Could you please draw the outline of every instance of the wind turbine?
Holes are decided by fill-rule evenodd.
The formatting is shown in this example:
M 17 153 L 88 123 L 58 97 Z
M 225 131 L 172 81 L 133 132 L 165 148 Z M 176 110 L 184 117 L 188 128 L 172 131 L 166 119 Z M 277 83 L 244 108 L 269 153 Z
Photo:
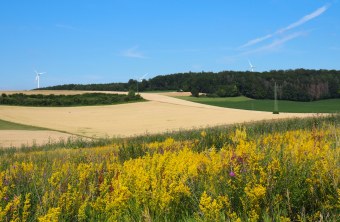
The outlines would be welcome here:
M 139 79 L 139 80 L 141 83 L 144 78 L 145 80 L 145 77 L 149 74 L 147 73 L 140 78 Z
M 143 81 L 143 79 L 149 74 L 147 73 L 145 74 L 141 77 L 138 79 L 137 80 L 137 94 L 139 94 L 138 83 Z
M 250 60 L 248 60 L 249 65 L 250 67 L 250 71 L 253 72 L 254 72 L 254 68 L 257 68 L 251 64 Z
M 37 81 L 37 86 L 39 87 L 37 87 L 39 90 L 40 86 L 40 75 L 47 73 L 45 72 L 40 72 L 40 73 L 35 70 L 36 76 L 35 80 Z

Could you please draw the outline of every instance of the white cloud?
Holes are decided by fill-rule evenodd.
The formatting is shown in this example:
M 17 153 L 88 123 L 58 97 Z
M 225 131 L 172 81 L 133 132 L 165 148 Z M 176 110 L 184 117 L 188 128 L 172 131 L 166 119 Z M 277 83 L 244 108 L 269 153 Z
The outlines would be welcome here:
M 297 27 L 319 16 L 325 12 L 328 8 L 330 6 L 326 5 L 318 9 L 312 13 L 305 16 L 296 22 L 295 22 L 284 28 L 278 31 L 278 33 L 282 33 L 289 30 Z
M 237 61 L 238 59 L 246 57 L 250 55 L 261 53 L 265 53 L 272 52 L 278 50 L 286 43 L 292 40 L 307 34 L 307 32 L 296 32 L 291 34 L 275 40 L 269 44 L 268 44 L 264 46 L 253 49 L 239 53 L 239 54 L 231 56 L 227 56 L 222 59 L 221 61 L 224 63 L 231 64 Z
M 283 28 L 282 28 L 271 34 L 248 41 L 248 42 L 240 47 L 241 48 L 243 48 L 251 46 L 256 44 L 273 37 L 279 34 L 283 34 L 285 32 L 295 28 L 302 25 L 307 22 L 319 16 L 325 12 L 329 7 L 329 5 L 326 5 L 319 8 L 315 11 L 303 17 L 299 20 Z
M 140 48 L 137 46 L 135 46 L 133 47 L 123 51 L 121 54 L 122 56 L 132 58 L 138 58 L 143 59 L 147 58 L 143 53 L 138 50 Z
M 289 35 L 285 36 L 282 38 L 275 40 L 271 43 L 269 44 L 256 49 L 247 51 L 240 54 L 241 55 L 247 55 L 261 52 L 265 52 L 275 50 L 282 46 L 285 43 L 301 36 L 305 35 L 307 33 L 305 32 L 296 32 Z
M 258 43 L 268 39 L 272 37 L 274 35 L 272 34 L 268 34 L 268 35 L 254 39 L 249 41 L 245 44 L 240 47 L 240 48 L 244 48 L 249 46 L 254 45 Z

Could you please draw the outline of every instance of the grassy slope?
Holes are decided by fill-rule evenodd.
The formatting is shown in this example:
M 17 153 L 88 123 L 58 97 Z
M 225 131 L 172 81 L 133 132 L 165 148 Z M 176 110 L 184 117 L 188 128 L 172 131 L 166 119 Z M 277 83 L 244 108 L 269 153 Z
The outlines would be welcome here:
M 5 121 L 0 119 L 0 130 L 46 130 L 43 128 L 32 126 L 26 125 L 14 123 L 13 122 Z
M 312 206 L 319 201 L 324 201 L 329 197 L 336 204 L 336 193 L 328 188 L 333 188 L 337 177 L 331 178 L 335 175 L 334 169 L 324 168 L 317 169 L 312 155 L 308 158 L 300 158 L 312 161 L 307 165 L 302 164 L 298 165 L 287 154 L 286 159 L 282 160 L 268 156 L 254 156 L 248 162 L 248 154 L 252 155 L 255 150 L 248 151 L 230 138 L 236 138 L 236 129 L 244 129 L 249 140 L 243 141 L 251 147 L 251 143 L 267 132 L 285 132 L 296 127 L 309 129 L 307 133 L 312 134 L 318 132 L 315 128 L 331 127 L 340 124 L 339 116 L 291 120 L 269 121 L 265 123 L 246 124 L 244 128 L 239 126 L 228 132 L 221 128 L 205 131 L 206 135 L 202 137 L 201 130 L 186 133 L 174 141 L 169 143 L 157 137 L 152 138 L 161 149 L 155 151 L 156 147 L 149 144 L 150 137 L 145 137 L 140 140 L 131 139 L 123 141 L 116 146 L 111 145 L 106 147 L 93 148 L 85 150 L 57 150 L 53 152 L 33 153 L 26 152 L 21 154 L 15 150 L 16 155 L 0 156 L 0 172 L 4 171 L 6 186 L 6 200 L 0 200 L 0 205 L 5 206 L 9 203 L 7 199 L 11 200 L 16 198 L 18 193 L 22 195 L 20 209 L 22 211 L 25 194 L 29 192 L 31 196 L 30 218 L 31 222 L 44 213 L 48 215 L 47 207 L 59 207 L 62 211 L 59 220 L 71 220 L 77 217 L 81 204 L 87 203 L 89 213 L 85 215 L 92 216 L 96 221 L 101 216 L 109 216 L 114 213 L 125 216 L 125 220 L 141 221 L 144 217 L 144 208 L 150 209 L 147 214 L 154 221 L 196 221 L 219 221 L 211 219 L 205 219 L 199 209 L 200 197 L 205 189 L 212 188 L 208 195 L 207 206 L 216 206 L 219 200 L 212 195 L 227 195 L 232 197 L 232 206 L 227 209 L 234 209 L 246 222 L 246 207 L 250 211 L 257 203 L 261 203 L 259 211 L 270 213 L 267 221 L 280 221 L 280 214 L 286 216 L 290 215 L 292 220 L 299 214 L 304 215 L 327 215 L 327 209 L 319 213 L 319 208 L 306 207 L 300 203 Z M 168 204 L 169 211 L 163 211 L 155 203 L 155 195 L 149 195 L 154 193 L 169 192 L 177 188 L 177 181 L 190 187 L 192 194 L 180 199 L 181 190 L 177 189 L 173 198 L 177 198 L 173 205 Z M 240 201 L 240 197 L 246 198 L 244 192 L 248 184 L 255 184 L 253 190 L 263 187 L 265 183 L 269 183 L 265 198 L 260 196 L 253 204 L 250 200 L 244 208 Z M 182 152 L 180 147 L 187 147 L 186 143 L 177 143 L 181 141 L 192 140 L 196 137 L 193 155 L 179 156 Z M 235 158 L 234 162 L 224 157 L 229 157 L 225 147 L 229 147 L 230 154 L 236 155 L 232 149 L 240 148 L 245 157 Z M 135 189 L 134 185 L 140 183 L 144 188 L 143 181 L 156 181 L 156 188 Z M 229 165 L 238 165 L 247 170 L 235 172 L 237 177 L 229 178 Z M 309 193 L 310 188 L 306 180 L 310 176 L 315 176 L 316 180 L 313 195 Z M 92 204 L 96 199 L 99 203 L 103 203 L 104 209 L 102 214 L 93 210 Z M 113 209 L 105 211 L 106 200 L 121 201 Z M 275 211 L 267 211 L 265 207 L 281 196 L 283 196 L 276 206 Z M 269 150 L 275 142 L 274 137 L 267 145 L 258 142 L 259 152 L 265 148 Z M 108 192 L 109 186 L 121 178 L 123 186 L 116 186 L 115 192 Z M 193 177 L 185 178 L 190 172 L 186 166 L 193 166 L 191 171 L 198 169 L 199 174 Z M 47 201 L 40 201 L 40 197 L 44 196 L 45 191 L 56 195 Z M 325 221 L 336 221 L 336 208 L 333 212 L 329 210 L 330 217 Z M 95 192 L 91 198 L 86 197 L 91 195 L 87 184 L 94 184 Z M 318 144 L 325 139 L 323 134 L 315 134 Z M 134 196 L 149 199 L 139 205 Z M 39 216 L 36 204 L 41 204 L 45 210 Z M 285 146 L 276 146 L 281 151 L 276 154 L 283 155 Z M 124 196 L 125 188 L 131 190 L 133 195 Z M 197 159 L 198 165 L 194 165 L 191 160 L 198 156 L 203 159 Z M 328 163 L 326 158 L 317 157 L 320 163 Z M 103 178 L 107 181 L 107 190 L 97 188 L 105 185 Z M 265 178 L 262 186 L 260 177 L 264 172 Z M 160 188 L 162 183 L 168 190 L 155 190 Z M 331 145 L 336 144 L 336 137 L 330 137 L 333 141 Z M 215 151 L 211 146 L 219 150 L 224 146 L 224 151 Z M 114 162 L 116 154 L 121 162 Z M 126 210 L 117 211 L 125 206 L 130 207 Z M 292 211 L 291 205 L 295 213 L 288 213 L 288 207 Z M 65 210 L 65 203 L 69 204 L 69 210 Z M 277 175 L 276 180 L 266 178 L 273 178 L 272 174 Z M 65 189 L 63 184 L 69 185 L 69 189 Z M 282 161 L 274 165 L 274 160 Z M 180 173 L 179 169 L 185 169 L 184 173 Z M 114 198 L 118 193 L 122 198 Z M 105 195 L 113 195 L 108 200 Z M 327 206 L 336 206 L 329 202 Z M 187 157 L 189 161 L 181 161 Z M 314 197 L 306 201 L 306 197 Z M 169 149 L 165 154 L 163 149 Z M 243 177 L 236 179 L 242 173 Z M 293 140 L 290 145 L 295 145 Z M 30 163 L 34 164 L 30 169 Z M 129 198 L 132 202 L 126 202 Z M 119 219 L 124 220 L 124 216 Z
M 247 130 L 247 134 L 255 137 L 263 134 L 279 132 L 285 132 L 291 130 L 310 129 L 316 126 L 330 125 L 339 126 L 340 124 L 340 114 L 334 114 L 336 115 L 316 116 L 308 118 L 299 118 L 276 120 L 275 121 L 271 120 L 240 124 L 236 124 L 213 127 L 179 131 L 173 131 L 157 134 L 148 134 L 126 138 L 121 138 L 117 137 L 109 138 L 110 137 L 88 140 L 80 137 L 75 140 L 46 144 L 41 146 L 27 147 L 23 147 L 20 149 L 12 149 L 0 150 L 0 156 L 6 153 L 19 152 L 19 150 L 24 152 L 37 151 L 43 151 L 68 148 L 72 149 L 79 148 L 86 148 L 111 145 L 114 143 L 121 144 L 122 150 L 124 151 L 124 155 L 120 154 L 120 160 L 126 160 L 145 155 L 144 144 L 159 141 L 163 141 L 168 138 L 172 138 L 178 141 L 183 141 L 196 139 L 201 140 L 202 139 L 201 132 L 205 130 L 208 134 L 204 143 L 200 142 L 197 145 L 196 149 L 201 150 L 205 146 L 212 147 L 210 146 L 220 147 L 214 138 L 219 136 L 218 135 L 231 133 L 240 128 L 244 128 Z M 211 138 L 211 142 L 207 142 L 207 138 Z M 219 145 L 223 146 L 224 142 Z M 0 126 L 2 123 L 0 120 Z
M 176 98 L 184 99 L 189 101 L 211 105 L 230 108 L 243 109 L 248 110 L 269 111 L 273 111 L 274 104 L 274 100 L 255 100 L 244 97 L 215 98 L 201 97 L 197 98 L 188 96 L 186 97 L 178 97 Z M 340 112 L 340 99 L 327 99 L 329 100 L 324 100 L 309 102 L 282 101 L 278 101 L 279 111 L 281 112 L 304 113 L 331 113 Z

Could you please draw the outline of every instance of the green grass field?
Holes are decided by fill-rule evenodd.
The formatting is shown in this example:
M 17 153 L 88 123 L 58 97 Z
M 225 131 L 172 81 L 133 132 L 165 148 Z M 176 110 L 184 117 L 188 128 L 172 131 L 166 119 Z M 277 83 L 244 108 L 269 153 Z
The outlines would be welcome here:
M 43 128 L 32 126 L 20 124 L 15 123 L 6 121 L 0 119 L 0 130 L 44 130 L 44 128 Z
M 186 96 L 188 97 L 176 97 L 178 98 L 194 102 L 216 106 L 231 108 L 240 109 L 250 110 L 265 111 L 273 111 L 274 105 L 274 100 L 256 100 L 241 96 L 237 97 L 217 98 L 201 97 L 195 98 L 197 97 Z M 309 102 L 300 102 L 279 100 L 278 102 L 279 112 L 302 113 L 333 113 L 340 112 L 340 99 L 327 99 L 329 100 L 324 100 Z

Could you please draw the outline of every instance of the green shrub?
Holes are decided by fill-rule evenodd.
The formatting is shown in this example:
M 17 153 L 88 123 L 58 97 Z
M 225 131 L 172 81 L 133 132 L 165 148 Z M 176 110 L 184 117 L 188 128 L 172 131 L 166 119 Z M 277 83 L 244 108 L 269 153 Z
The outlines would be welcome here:
M 199 97 L 199 90 L 196 88 L 192 88 L 191 91 L 191 95 L 194 97 Z

